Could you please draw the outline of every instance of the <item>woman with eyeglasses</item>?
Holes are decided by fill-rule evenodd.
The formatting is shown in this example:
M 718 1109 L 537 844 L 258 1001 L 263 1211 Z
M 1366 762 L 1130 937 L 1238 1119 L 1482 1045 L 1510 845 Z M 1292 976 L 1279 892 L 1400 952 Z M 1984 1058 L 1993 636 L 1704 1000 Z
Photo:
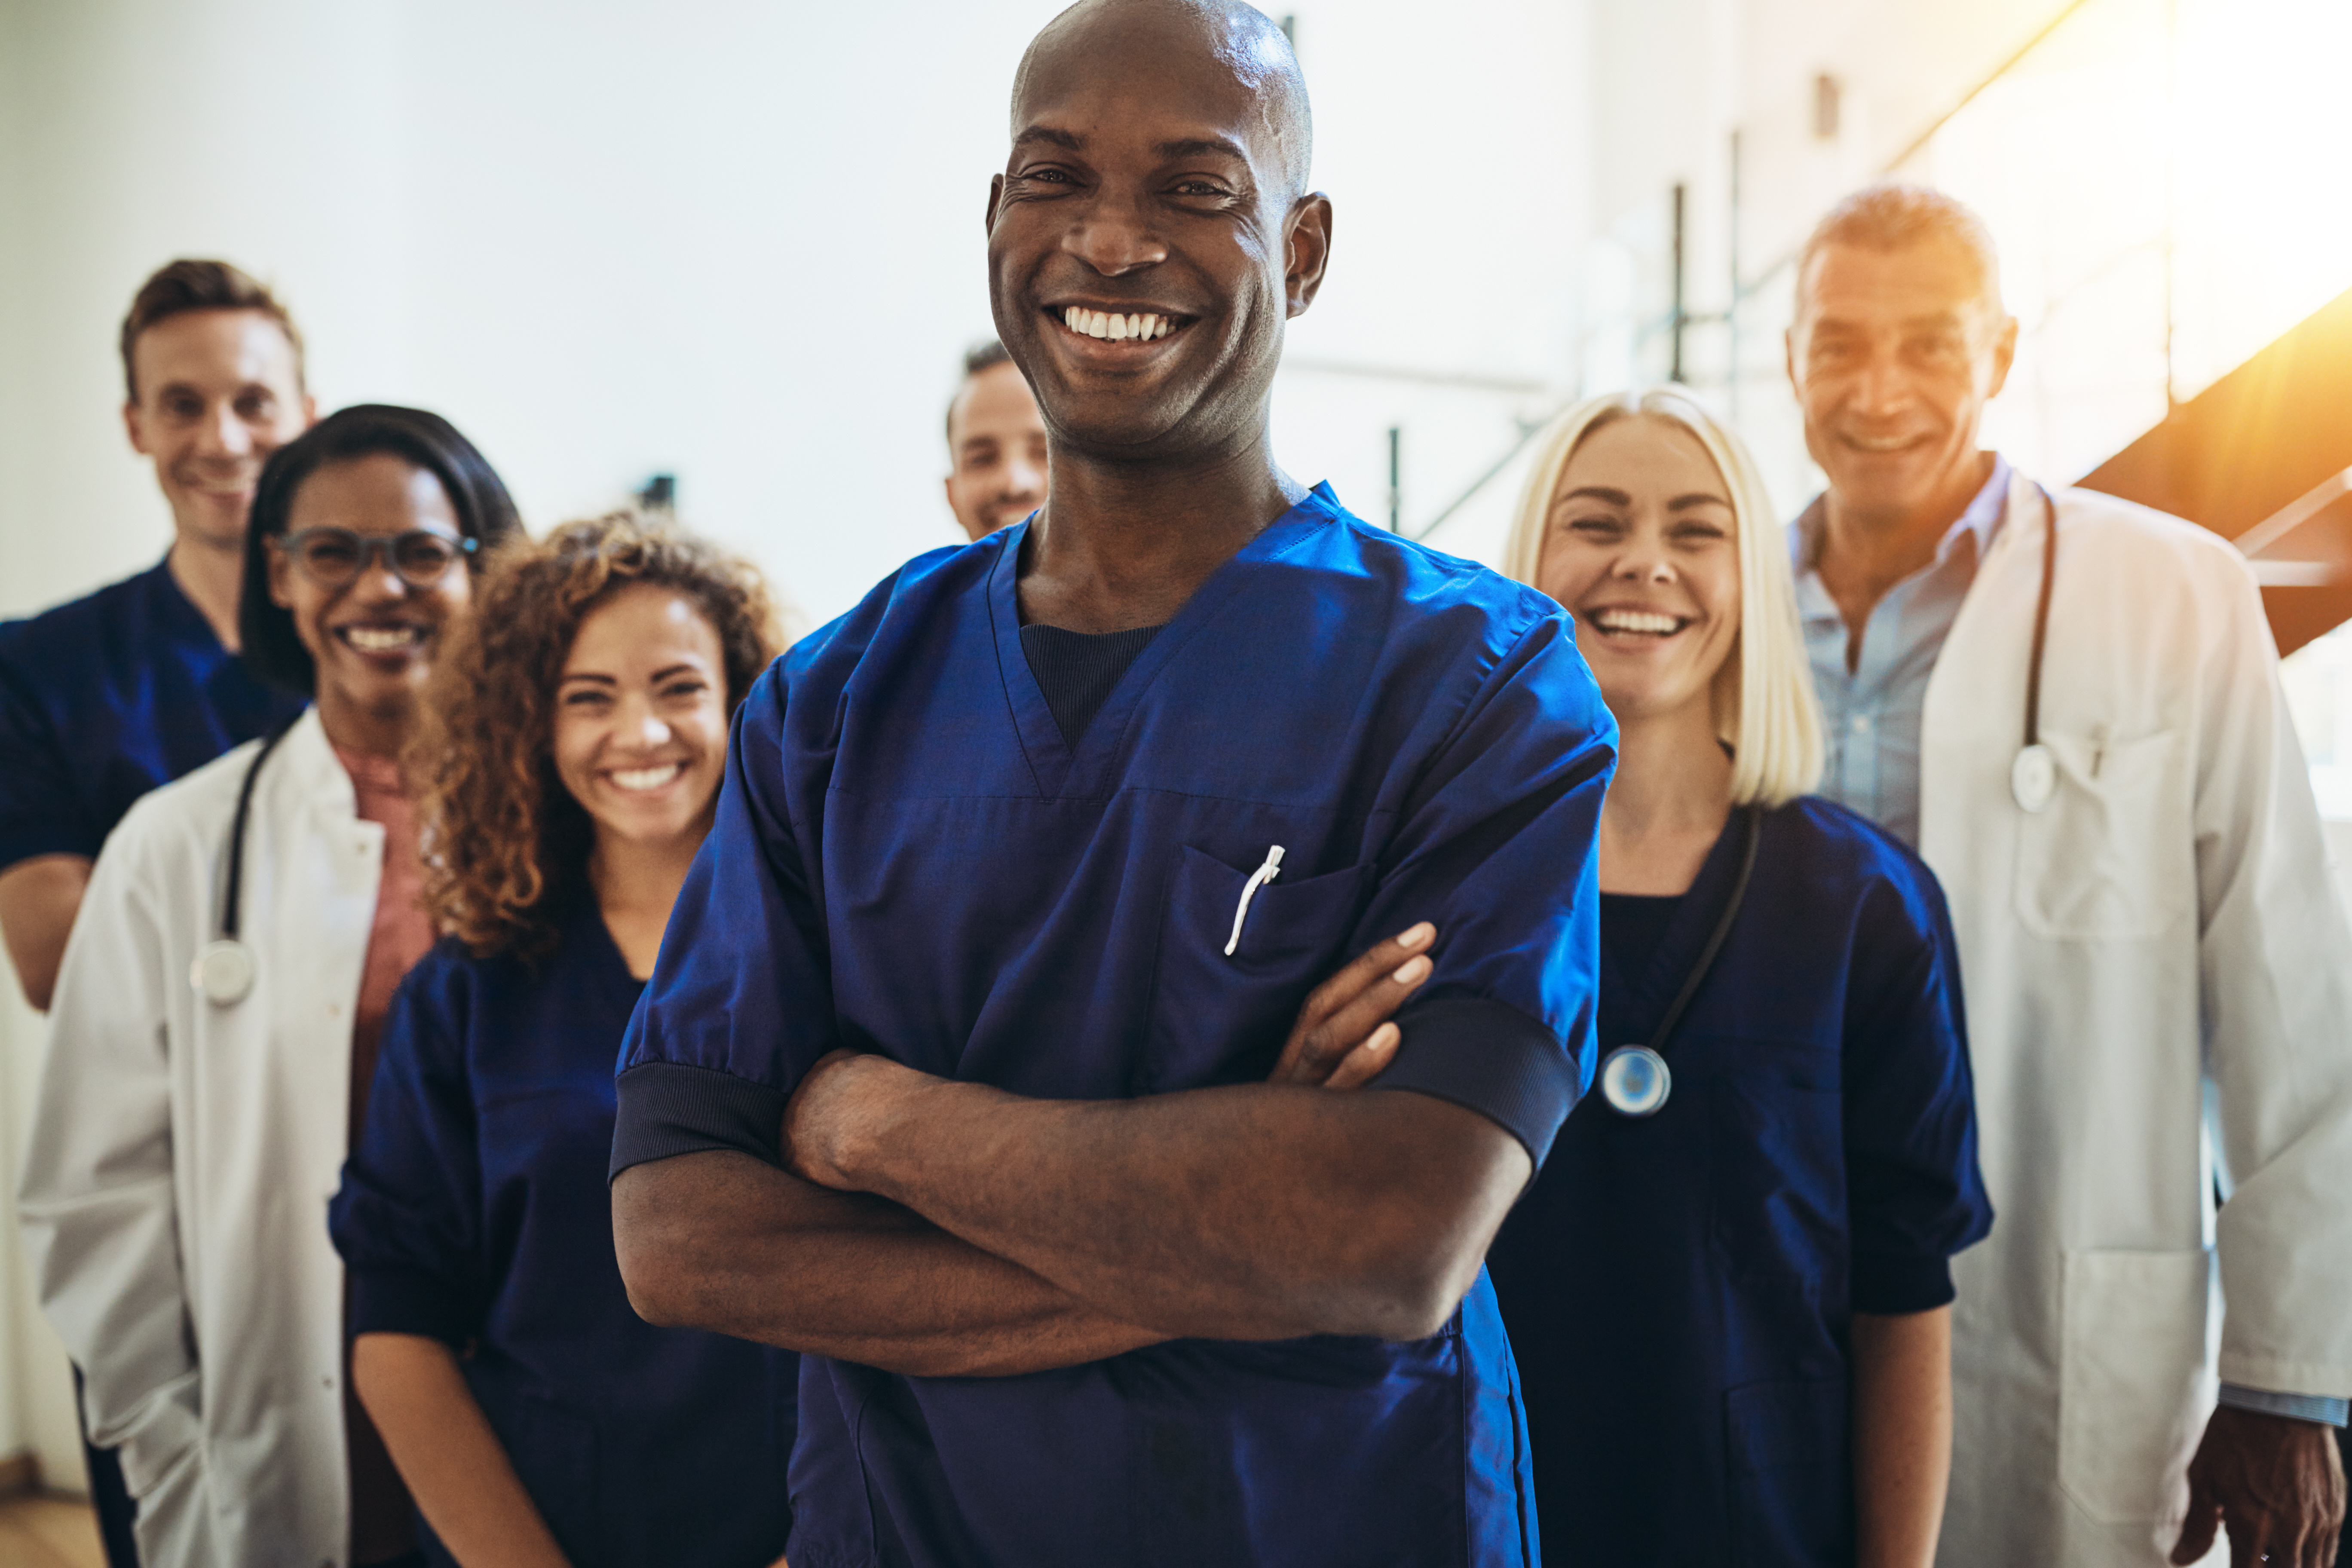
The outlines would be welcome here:
M 413 1505 L 349 1385 L 344 1351 L 345 1273 L 328 1237 L 324 1213 L 362 1111 L 388 1005 L 404 973 L 430 947 L 414 806 L 397 761 L 417 721 L 420 690 L 446 641 L 467 614 L 484 553 L 520 531 L 505 487 L 475 447 L 437 415 L 391 405 L 345 408 L 277 451 L 260 475 L 251 511 L 240 619 L 244 658 L 260 673 L 311 700 L 294 722 L 143 798 L 104 847 L 60 973 L 20 1206 L 43 1308 L 85 1374 L 84 1408 L 94 1441 L 120 1448 L 144 1568 L 221 1568 L 263 1563 L 362 1567 L 416 1562 Z
M 690 535 L 625 513 L 572 524 L 505 553 L 483 584 L 477 615 L 436 670 L 426 721 L 409 752 L 434 849 L 425 894 L 446 938 L 410 975 L 394 1006 L 371 1107 L 331 1211 L 331 1233 L 351 1270 L 354 1383 L 417 1499 L 429 1563 L 480 1568 L 762 1568 L 782 1553 L 793 1517 L 784 1489 L 795 1424 L 798 1356 L 744 1340 L 645 1323 L 631 1308 L 615 1258 L 607 1183 L 615 1115 L 614 1061 L 679 889 L 710 825 L 727 762 L 730 716 L 780 647 L 772 604 L 757 571 Z

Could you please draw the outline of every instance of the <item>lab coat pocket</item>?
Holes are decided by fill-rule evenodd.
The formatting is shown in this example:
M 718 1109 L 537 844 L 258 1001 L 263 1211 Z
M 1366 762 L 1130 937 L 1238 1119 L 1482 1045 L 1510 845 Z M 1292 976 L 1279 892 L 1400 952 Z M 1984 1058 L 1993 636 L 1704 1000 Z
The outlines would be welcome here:
M 1751 1384 L 1725 1391 L 1725 1412 L 1734 1563 L 1757 1567 L 1852 1562 L 1853 1504 L 1847 1384 L 1843 1378 Z
M 220 1556 L 211 1513 L 199 1415 L 194 1407 L 201 1395 L 201 1373 L 189 1373 L 165 1385 L 153 1398 L 156 1409 L 119 1447 L 125 1486 L 136 1502 L 133 1533 L 141 1562 L 151 1564 L 209 1563 Z
M 1162 911 L 1144 1062 L 1138 1092 L 1160 1093 L 1215 1084 L 1260 1081 L 1271 1071 L 1307 994 L 1351 954 L 1343 950 L 1365 903 L 1372 868 L 1365 865 L 1294 881 L 1286 874 L 1255 888 L 1244 914 L 1240 905 L 1253 875 L 1190 846 L 1180 848 Z
M 2063 1256 L 2059 1457 L 2060 1483 L 2074 1503 L 2098 1521 L 2177 1523 L 2188 1505 L 2185 1469 L 2200 1437 L 2208 1398 L 2204 1372 L 2212 1273 L 2209 1250 L 2174 1252 L 2070 1251 Z
M 2018 917 L 2036 935 L 2061 938 L 2131 938 L 2158 935 L 2189 912 L 2194 887 L 2192 808 L 2194 783 L 2177 729 L 2118 742 L 2098 734 L 2048 733 L 2043 737 L 2056 762 L 2058 784 L 2046 808 L 2020 816 L 2015 874 Z

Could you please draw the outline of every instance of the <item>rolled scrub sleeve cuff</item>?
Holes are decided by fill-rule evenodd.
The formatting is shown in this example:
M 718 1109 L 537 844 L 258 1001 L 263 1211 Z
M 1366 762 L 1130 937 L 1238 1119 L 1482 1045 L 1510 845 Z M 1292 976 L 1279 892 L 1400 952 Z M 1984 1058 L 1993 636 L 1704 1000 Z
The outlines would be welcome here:
M 1539 1171 L 1559 1129 L 1581 1095 L 1580 1067 L 1549 1027 L 1507 1004 L 1482 997 L 1439 998 L 1409 1007 L 1397 1019 L 1402 1037 L 1393 1062 L 1367 1088 L 1420 1092 L 1478 1112 L 1507 1131 L 1525 1146 Z
M 1948 1258 L 1940 1256 L 1916 1257 L 1855 1251 L 1851 1261 L 1851 1307 L 1855 1311 L 1875 1315 L 1900 1316 L 1932 1310 L 1948 1304 L 1957 1298 Z
M 2225 1383 L 2220 1385 L 2218 1403 L 2224 1406 L 2340 1427 L 2352 1424 L 2352 1399 L 2272 1392 Z
M 781 1121 L 789 1097 L 779 1089 L 718 1070 L 683 1064 L 654 1061 L 628 1068 L 616 1079 L 617 1115 L 608 1180 L 631 1166 L 686 1153 L 714 1150 L 731 1150 L 748 1153 L 772 1165 L 781 1165 Z
M 461 1349 L 479 1332 L 479 1314 L 442 1279 L 425 1269 L 376 1266 L 353 1267 L 349 1275 L 351 1336 L 381 1331 L 429 1338 Z

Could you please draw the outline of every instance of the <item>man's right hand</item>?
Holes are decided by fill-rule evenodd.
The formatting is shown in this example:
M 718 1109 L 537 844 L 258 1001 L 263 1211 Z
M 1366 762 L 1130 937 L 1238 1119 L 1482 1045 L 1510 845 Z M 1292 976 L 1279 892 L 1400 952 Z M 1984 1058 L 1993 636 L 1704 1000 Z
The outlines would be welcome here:
M 1368 951 L 1327 979 L 1307 1000 L 1268 1082 L 1341 1089 L 1360 1088 L 1389 1066 L 1402 1037 L 1392 1016 L 1428 978 L 1433 966 L 1424 952 L 1436 935 L 1434 927 L 1425 921 Z

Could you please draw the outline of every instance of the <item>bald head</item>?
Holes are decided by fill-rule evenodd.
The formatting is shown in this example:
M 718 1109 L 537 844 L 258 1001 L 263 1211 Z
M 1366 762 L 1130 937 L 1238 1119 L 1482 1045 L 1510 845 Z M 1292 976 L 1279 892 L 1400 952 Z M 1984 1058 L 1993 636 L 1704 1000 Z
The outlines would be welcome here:
M 1090 60 L 1145 56 L 1165 60 L 1182 56 L 1211 61 L 1255 101 L 1255 125 L 1268 168 L 1279 172 L 1285 203 L 1296 200 L 1308 190 L 1312 138 L 1311 114 L 1304 79 L 1287 37 L 1268 16 L 1239 0 L 1079 0 L 1047 25 L 1032 42 L 1017 71 L 1012 96 L 1011 123 L 1016 137 L 1029 122 L 1031 88 L 1039 76 L 1085 67 Z

